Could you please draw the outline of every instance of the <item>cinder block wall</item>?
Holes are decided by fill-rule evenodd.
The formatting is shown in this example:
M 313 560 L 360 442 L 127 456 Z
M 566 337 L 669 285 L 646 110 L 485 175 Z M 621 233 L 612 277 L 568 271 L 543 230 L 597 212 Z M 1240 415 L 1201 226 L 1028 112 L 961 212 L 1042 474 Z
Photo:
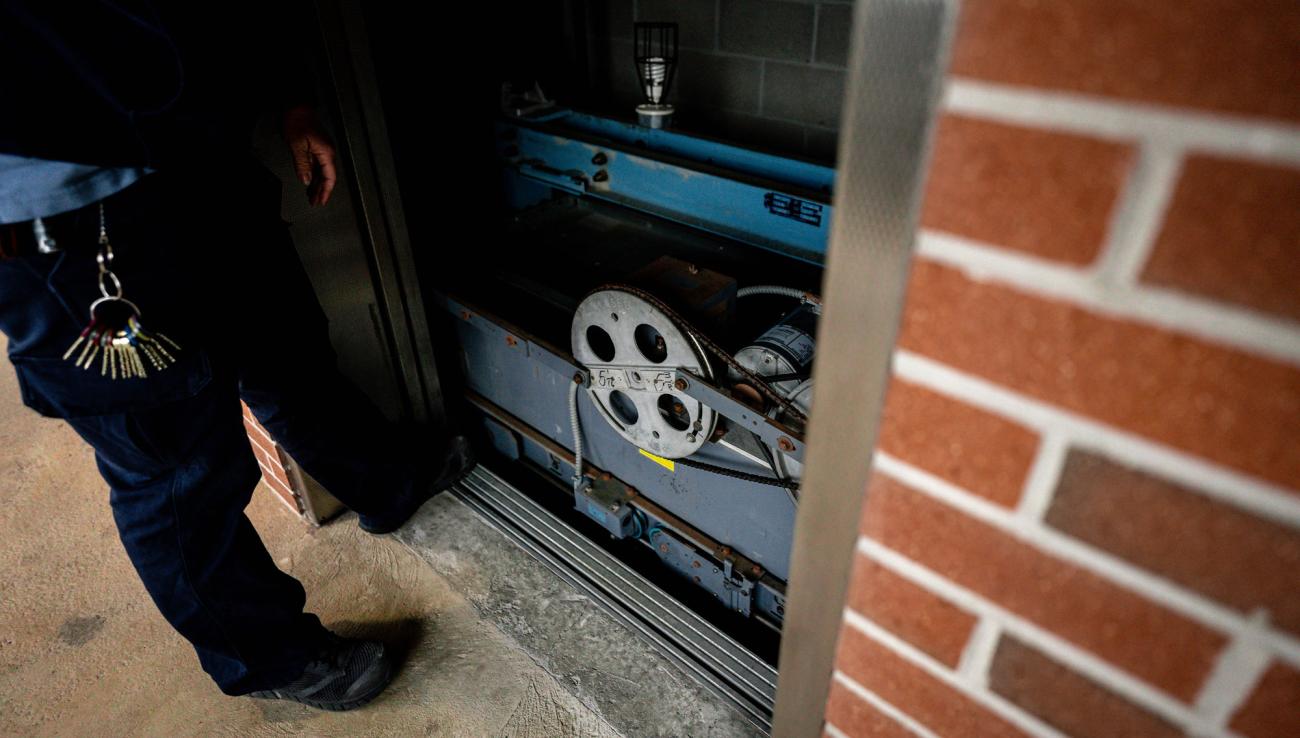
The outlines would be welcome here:
M 1130 0 L 965 0 L 924 203 L 922 230 L 861 535 L 826 718 L 829 736 L 1300 736 L 1300 88 L 1300 4 L 1187 0 L 1174 6 Z
M 613 0 L 596 4 L 593 43 L 598 75 L 613 106 L 626 116 L 634 116 L 633 109 L 641 100 L 633 59 L 632 29 L 634 20 L 678 22 L 679 26 L 680 61 L 670 101 L 677 107 L 676 124 L 680 129 L 770 150 L 830 162 L 834 158 L 844 80 L 851 5 L 847 0 L 820 2 L 788 0 Z

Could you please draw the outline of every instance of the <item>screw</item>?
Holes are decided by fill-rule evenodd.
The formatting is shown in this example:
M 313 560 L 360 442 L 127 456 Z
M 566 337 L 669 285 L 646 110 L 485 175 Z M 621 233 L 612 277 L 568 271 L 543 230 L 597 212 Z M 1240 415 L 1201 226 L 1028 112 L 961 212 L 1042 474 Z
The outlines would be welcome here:
M 696 576 L 694 577 L 693 578 L 694 582 L 698 584 L 701 582 L 700 577 Z
M 761 576 L 762 572 L 762 568 L 756 564 L 751 567 L 751 573 L 756 577 Z
M 720 556 L 724 558 L 730 556 L 732 552 L 730 548 L 726 546 L 724 546 L 719 549 Z
M 513 347 L 517 345 L 517 340 L 514 336 L 507 335 L 505 340 L 507 345 Z
M 464 320 L 470 320 L 471 316 L 470 312 L 466 310 L 460 310 L 460 317 Z
M 603 169 L 596 172 L 593 176 L 593 182 L 604 182 L 608 180 L 609 176 L 606 170 Z
M 793 452 L 795 449 L 795 445 L 793 441 L 787 437 L 781 436 L 778 440 L 778 448 L 782 451 L 787 452 Z
M 661 336 L 656 336 L 655 341 L 655 346 L 657 351 L 666 351 L 666 344 L 664 338 Z
M 579 372 L 573 376 L 573 381 L 575 384 L 582 385 L 584 381 L 583 373 Z
M 660 545 L 659 550 L 663 553 L 668 553 L 669 547 L 667 543 L 665 543 Z
M 678 414 L 685 414 L 685 408 L 683 404 L 679 402 L 673 402 L 673 411 Z
M 677 378 L 674 382 L 674 388 L 680 391 L 685 391 L 689 386 L 687 381 L 683 378 Z
M 699 568 L 701 567 L 701 563 L 697 560 L 696 560 L 692 562 L 692 567 L 695 568 Z
M 601 152 L 597 152 L 593 157 L 591 161 L 593 165 L 599 166 L 603 166 L 607 163 L 608 159 L 605 153 Z

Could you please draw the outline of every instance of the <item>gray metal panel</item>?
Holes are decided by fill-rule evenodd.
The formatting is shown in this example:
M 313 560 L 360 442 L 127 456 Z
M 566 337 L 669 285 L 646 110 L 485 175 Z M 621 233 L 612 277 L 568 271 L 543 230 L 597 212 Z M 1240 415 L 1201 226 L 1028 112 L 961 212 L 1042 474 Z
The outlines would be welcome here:
M 814 378 L 818 398 L 811 419 L 801 509 L 796 531 L 773 734 L 794 738 L 820 736 L 863 499 L 901 313 L 917 222 L 918 206 L 934 110 L 946 64 L 955 4 L 947 0 L 860 0 L 855 7 L 849 77 L 840 140 L 839 171 Z
M 679 465 L 672 471 L 646 457 L 613 430 L 585 393 L 581 392 L 579 406 L 584 438 L 584 457 L 637 489 L 638 493 L 684 519 L 709 536 L 730 546 L 783 581 L 787 577 L 791 537 L 796 509 L 784 489 L 746 482 Z M 571 365 L 558 372 L 555 358 L 541 359 L 536 355 L 546 350 L 520 341 L 509 343 L 510 334 L 478 314 L 457 321 L 468 385 L 475 391 L 566 448 L 573 447 L 568 421 L 568 391 L 575 368 Z M 706 463 L 734 465 L 743 459 L 710 443 L 692 458 Z M 745 470 L 760 474 L 767 470 L 753 463 Z

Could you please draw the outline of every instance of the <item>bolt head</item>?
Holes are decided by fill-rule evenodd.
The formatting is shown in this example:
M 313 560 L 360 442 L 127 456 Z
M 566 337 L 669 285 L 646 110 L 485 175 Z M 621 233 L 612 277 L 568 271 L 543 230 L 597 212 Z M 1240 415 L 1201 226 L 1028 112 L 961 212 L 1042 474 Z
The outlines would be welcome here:
M 783 436 L 778 439 L 778 448 L 782 451 L 787 452 L 793 452 L 795 448 L 793 441 L 787 437 Z
M 689 386 L 687 381 L 683 378 L 677 378 L 674 382 L 674 388 L 680 391 L 685 391 Z

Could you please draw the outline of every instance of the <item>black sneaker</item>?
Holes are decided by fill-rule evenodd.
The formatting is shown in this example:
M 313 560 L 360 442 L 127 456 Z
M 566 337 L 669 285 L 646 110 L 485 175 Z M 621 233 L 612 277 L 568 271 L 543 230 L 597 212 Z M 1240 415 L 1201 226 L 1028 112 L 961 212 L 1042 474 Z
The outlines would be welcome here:
M 332 639 L 330 645 L 320 658 L 308 664 L 302 675 L 293 681 L 277 689 L 253 692 L 249 696 L 261 699 L 277 699 L 293 701 L 328 711 L 347 711 L 366 705 L 384 690 L 393 677 L 393 664 L 381 642 L 338 638 Z
M 474 467 L 476 463 L 467 439 L 463 436 L 456 436 L 451 439 L 440 471 L 431 484 L 423 491 L 401 500 L 396 509 L 384 516 L 359 515 L 359 527 L 367 533 L 378 535 L 390 533 L 402 527 L 422 505 L 435 495 L 463 479 Z

